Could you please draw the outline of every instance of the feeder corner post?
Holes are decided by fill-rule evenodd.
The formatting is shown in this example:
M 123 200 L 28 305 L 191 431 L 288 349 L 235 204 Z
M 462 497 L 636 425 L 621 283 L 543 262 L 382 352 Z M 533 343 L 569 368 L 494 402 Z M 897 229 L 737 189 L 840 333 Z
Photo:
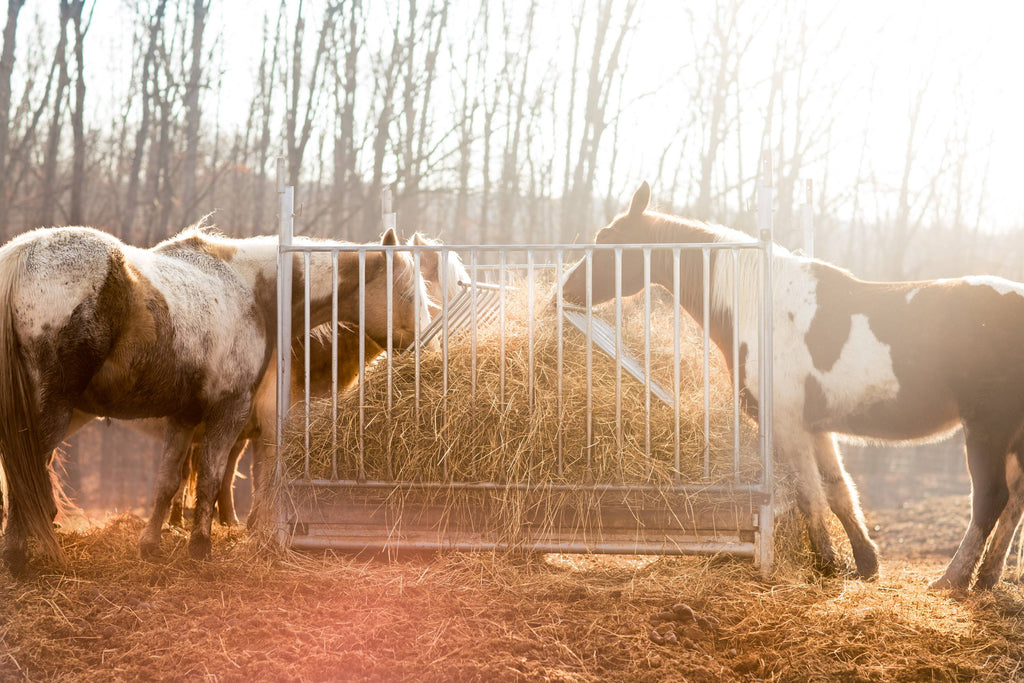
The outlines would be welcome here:
M 294 227 L 294 187 L 286 185 L 286 160 L 278 156 L 276 186 L 279 201 L 278 220 L 277 301 L 277 333 L 275 354 L 277 378 L 276 425 L 275 450 L 276 466 L 272 468 L 273 476 L 278 479 L 273 488 L 278 489 L 284 478 L 282 451 L 283 432 L 287 422 L 290 394 L 292 307 L 293 255 L 289 248 L 293 245 Z M 285 513 L 281 505 L 276 505 L 275 521 L 281 533 L 287 528 L 284 517 Z
M 773 170 L 771 151 L 767 146 L 762 155 L 757 193 L 758 209 L 759 241 L 762 248 L 762 278 L 761 323 L 759 327 L 760 347 L 759 370 L 759 444 L 763 467 L 763 481 L 767 497 L 761 508 L 758 519 L 758 546 L 756 562 L 762 574 L 767 576 L 771 571 L 774 560 L 774 502 L 772 390 L 773 370 L 772 328 L 773 324 L 773 223 L 772 218 L 773 196 L 772 178 Z
M 815 239 L 814 230 L 813 197 L 813 181 L 810 179 L 805 179 L 805 202 L 801 205 L 802 241 L 802 247 L 805 254 L 809 257 L 814 257 L 814 243 Z

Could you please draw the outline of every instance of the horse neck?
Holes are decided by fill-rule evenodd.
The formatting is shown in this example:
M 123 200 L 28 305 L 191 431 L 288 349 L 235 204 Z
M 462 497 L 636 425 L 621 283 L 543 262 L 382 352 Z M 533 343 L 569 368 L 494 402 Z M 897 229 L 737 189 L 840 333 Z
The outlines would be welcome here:
M 330 321 L 334 298 L 333 258 L 331 252 L 308 252 L 308 274 L 306 267 L 306 253 L 297 253 L 293 255 L 292 291 L 292 320 L 293 332 L 300 333 L 305 327 L 305 317 L 306 287 L 308 282 L 309 289 L 310 327 L 314 327 Z M 339 308 L 346 301 L 356 296 L 358 292 L 358 255 L 354 252 L 339 252 L 338 257 L 338 281 L 337 293 Z
M 731 365 L 733 338 L 733 322 L 738 316 L 741 325 L 748 330 L 750 311 L 756 319 L 758 292 L 760 253 L 753 250 L 741 250 L 735 263 L 731 251 L 710 250 L 708 261 L 710 267 L 708 300 L 710 304 L 708 315 L 708 333 L 712 340 L 725 354 L 727 362 Z M 704 260 L 702 250 L 690 248 L 679 251 L 679 303 L 697 323 L 704 325 Z M 653 243 L 682 244 L 711 243 L 725 238 L 730 241 L 745 238 L 739 234 L 722 236 L 706 226 L 671 220 L 653 222 L 647 241 Z M 672 249 L 653 251 L 651 262 L 651 280 L 671 293 L 674 291 L 674 259 Z M 734 285 L 738 287 L 738 302 L 734 302 Z
M 369 250 L 365 252 L 364 278 L 360 278 L 360 257 L 358 252 L 341 252 L 338 256 L 338 321 L 356 325 L 359 321 L 359 306 L 361 282 L 369 282 L 373 280 L 378 269 L 386 268 L 386 256 L 384 252 Z M 330 284 L 330 274 L 326 281 Z M 330 298 L 330 291 L 326 293 Z

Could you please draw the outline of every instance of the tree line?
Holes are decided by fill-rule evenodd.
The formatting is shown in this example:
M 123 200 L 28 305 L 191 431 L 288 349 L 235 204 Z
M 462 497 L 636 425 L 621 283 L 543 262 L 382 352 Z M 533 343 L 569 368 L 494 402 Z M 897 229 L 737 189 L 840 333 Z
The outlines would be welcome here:
M 959 268 L 1007 266 L 979 239 L 985 224 L 983 145 L 970 138 L 970 119 L 938 120 L 927 77 L 910 87 L 896 116 L 905 148 L 887 150 L 903 166 L 897 179 L 882 178 L 865 151 L 852 171 L 848 154 L 841 174 L 832 158 L 857 135 L 841 114 L 851 100 L 875 97 L 870 85 L 851 85 L 851 69 L 835 56 L 843 30 L 832 15 L 803 0 L 766 6 L 747 0 L 718 0 L 701 10 L 680 9 L 679 43 L 654 62 L 641 53 L 658 18 L 643 0 L 574 0 L 570 2 L 413 0 L 382 4 L 355 0 L 268 2 L 262 9 L 245 100 L 226 102 L 223 78 L 235 55 L 226 47 L 237 12 L 252 11 L 227 0 L 147 0 L 122 6 L 120 18 L 131 30 L 125 46 L 124 82 L 115 82 L 89 32 L 105 17 L 95 0 L 55 0 L 35 6 L 36 21 L 23 22 L 25 0 L 9 0 L 0 68 L 0 219 L 6 236 L 40 225 L 91 223 L 138 245 L 151 245 L 215 209 L 214 221 L 232 235 L 264 233 L 274 230 L 274 159 L 282 154 L 303 209 L 300 226 L 307 233 L 357 240 L 370 240 L 379 230 L 381 190 L 393 188 L 401 223 L 457 243 L 581 241 L 622 206 L 640 179 L 651 179 L 662 209 L 749 228 L 760 148 L 770 145 L 776 161 L 776 222 L 780 242 L 793 244 L 806 177 L 816 177 L 814 196 L 822 254 L 872 277 L 906 277 Z M 657 137 L 644 129 L 660 110 Z M 941 139 L 941 157 L 926 154 Z M 864 151 L 872 128 L 864 121 Z M 228 105 L 241 115 L 224 117 Z
M 276 222 L 274 159 L 282 155 L 303 212 L 297 224 L 305 234 L 368 241 L 380 231 L 380 193 L 393 189 L 401 227 L 424 230 L 451 243 L 588 242 L 595 229 L 622 208 L 639 180 L 652 179 L 661 209 L 752 230 L 760 149 L 771 148 L 775 162 L 777 238 L 797 247 L 800 205 L 810 200 L 815 207 L 819 254 L 868 277 L 909 278 L 973 271 L 1024 278 L 1024 266 L 1006 256 L 1005 237 L 986 235 L 987 140 L 976 140 L 969 115 L 941 117 L 928 75 L 911 82 L 895 108 L 842 55 L 843 28 L 832 12 L 806 0 L 765 3 L 731 0 L 678 8 L 669 39 L 651 48 L 659 10 L 643 0 L 481 1 L 424 0 L 372 3 L 362 0 L 293 0 L 243 6 L 228 0 L 141 0 L 116 10 L 126 33 L 117 65 L 91 36 L 109 18 L 110 7 L 91 0 L 8 1 L 0 65 L 0 224 L 5 239 L 34 226 L 93 224 L 139 246 L 150 246 L 206 215 L 234 237 L 273 232 Z M 897 173 L 886 176 L 872 153 L 873 122 L 845 115 L 853 101 L 865 101 L 900 131 L 899 143 L 885 150 Z M 240 12 L 258 11 L 248 83 L 239 84 L 231 36 Z M 100 443 L 105 471 L 135 466 Z M 120 506 L 147 487 L 127 486 Z M 71 478 L 87 488 L 74 464 Z M 816 178 L 810 198 L 803 181 Z

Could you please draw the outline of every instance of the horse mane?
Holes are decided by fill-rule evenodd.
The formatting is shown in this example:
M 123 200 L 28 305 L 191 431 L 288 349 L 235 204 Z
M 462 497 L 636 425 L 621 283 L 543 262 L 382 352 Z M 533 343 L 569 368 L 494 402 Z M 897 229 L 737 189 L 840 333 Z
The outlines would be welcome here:
M 447 295 L 449 299 L 454 298 L 460 291 L 460 282 L 471 283 L 471 277 L 458 253 L 453 250 L 449 250 L 444 264 Z M 407 245 L 413 245 L 437 247 L 443 247 L 444 243 L 440 239 L 429 237 L 417 231 L 407 241 Z M 435 302 L 438 306 L 441 302 Z
M 711 252 L 711 284 L 710 301 L 712 314 L 722 314 L 739 315 L 739 325 L 746 327 L 757 324 L 759 307 L 755 295 L 762 290 L 761 252 L 751 249 L 740 249 L 735 259 L 730 252 L 718 250 Z M 757 242 L 755 238 L 739 230 L 708 222 L 653 212 L 646 212 L 653 220 L 650 224 L 651 242 L 676 243 L 680 242 L 695 243 L 703 242 L 747 244 Z M 822 263 L 809 258 L 795 255 L 777 243 L 772 246 L 773 277 L 777 278 L 794 267 L 802 269 L 810 262 Z M 733 311 L 733 289 L 738 287 L 740 311 Z M 686 233 L 687 239 L 680 239 L 680 232 Z

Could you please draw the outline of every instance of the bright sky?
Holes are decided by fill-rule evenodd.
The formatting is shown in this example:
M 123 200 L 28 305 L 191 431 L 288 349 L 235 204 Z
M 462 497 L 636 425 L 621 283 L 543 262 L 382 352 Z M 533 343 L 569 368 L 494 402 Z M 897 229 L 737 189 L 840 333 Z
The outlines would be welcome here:
M 840 186 L 844 174 L 853 177 L 864 146 L 864 129 L 868 127 L 866 158 L 883 185 L 898 185 L 903 166 L 909 107 L 914 94 L 926 78 L 930 78 L 922 118 L 920 161 L 922 172 L 939 164 L 950 123 L 959 118 L 972 148 L 968 181 L 979 184 L 988 167 L 988 205 L 997 225 L 1024 224 L 1024 194 L 1018 187 L 1024 143 L 1020 70 L 1024 62 L 1024 45 L 1020 32 L 1024 22 L 1024 3 L 986 0 L 973 3 L 914 0 L 862 0 L 858 2 L 808 2 L 811 12 L 820 15 L 831 7 L 833 18 L 815 38 L 826 48 L 818 53 L 829 55 L 828 74 L 844 79 L 837 110 L 837 146 L 828 159 L 830 182 Z M 685 9 L 690 7 L 699 16 L 713 7 L 713 2 L 682 3 L 677 0 L 641 0 L 642 15 L 630 55 L 628 83 L 634 94 L 657 89 L 660 94 L 630 108 L 629 123 L 620 134 L 622 186 L 626 187 L 653 174 L 658 157 L 677 126 L 680 109 L 690 105 L 682 83 L 664 86 L 667 76 L 691 58 L 692 40 Z M 219 107 L 222 122 L 244 122 L 255 78 L 264 12 L 277 8 L 277 0 L 213 0 L 208 39 L 216 37 L 225 47 Z M 95 111 L 120 109 L 128 82 L 135 2 L 125 0 L 119 12 L 100 7 L 87 40 L 90 96 Z M 554 0 L 544 8 L 539 29 L 546 48 L 567 54 L 571 34 L 568 23 L 577 0 Z M 748 78 L 756 83 L 770 63 L 779 29 L 766 24 L 745 59 Z M 760 124 L 746 125 L 744 149 L 752 169 L 759 145 Z M 743 104 L 748 122 L 762 118 L 763 104 L 754 96 Z M 478 1 L 454 0 L 454 12 L 476 12 Z M 763 2 L 747 2 L 752 14 L 763 14 Z M 370 25 L 371 41 L 384 32 L 384 26 Z M 52 8 L 35 6 L 26 10 L 49 13 Z M 307 2 L 307 12 L 314 13 L 318 2 Z M 393 11 L 374 4 L 374 12 Z M 516 1 L 507 6 L 526 7 Z

